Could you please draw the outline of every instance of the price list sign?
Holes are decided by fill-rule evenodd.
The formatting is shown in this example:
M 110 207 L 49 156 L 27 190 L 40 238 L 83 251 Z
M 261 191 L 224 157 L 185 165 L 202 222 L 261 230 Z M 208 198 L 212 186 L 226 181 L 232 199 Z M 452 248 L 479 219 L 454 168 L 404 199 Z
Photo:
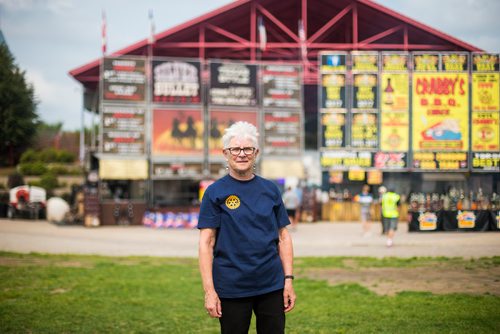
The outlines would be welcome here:
M 145 153 L 144 135 L 145 127 L 145 108 L 141 107 L 126 106 L 104 105 L 102 109 L 102 121 L 103 137 L 102 152 L 110 154 L 141 155 Z
M 320 55 L 319 66 L 320 71 L 319 75 L 319 79 L 321 86 L 319 90 L 320 112 L 320 128 L 319 139 L 320 147 L 327 150 L 334 149 L 345 149 L 347 136 L 346 127 L 347 117 L 347 74 L 348 68 L 347 64 L 348 54 L 340 52 L 338 53 L 324 53 Z
M 104 58 L 102 69 L 102 95 L 103 101 L 116 102 L 128 102 L 141 103 L 145 102 L 145 89 L 147 81 L 146 76 L 145 59 L 118 57 L 120 58 Z

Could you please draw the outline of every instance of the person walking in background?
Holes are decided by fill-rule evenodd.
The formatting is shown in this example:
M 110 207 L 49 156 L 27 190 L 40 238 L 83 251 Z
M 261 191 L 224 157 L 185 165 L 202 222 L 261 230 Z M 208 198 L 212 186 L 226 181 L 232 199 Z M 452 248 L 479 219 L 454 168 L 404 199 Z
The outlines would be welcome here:
M 393 240 L 395 233 L 397 229 L 399 214 L 399 209 L 400 195 L 394 192 L 391 189 L 382 195 L 382 212 L 383 222 L 384 220 L 386 225 L 385 229 L 387 234 L 387 239 L 386 243 L 387 247 L 393 247 Z
M 292 231 L 296 230 L 297 225 L 296 212 L 300 204 L 300 201 L 296 191 L 290 187 L 288 187 L 284 194 L 282 198 L 287 212 L 287 214 L 291 223 L 291 229 Z
M 370 186 L 365 184 L 362 188 L 362 192 L 357 196 L 357 200 L 360 205 L 360 217 L 362 225 L 363 235 L 365 237 L 370 235 L 370 211 L 371 205 L 373 201 L 373 197 L 370 192 Z
M 199 249 L 199 265 L 205 297 L 205 309 L 210 316 L 219 320 L 222 333 L 248 333 L 253 311 L 256 316 L 257 333 L 285 333 L 285 313 L 291 311 L 295 305 L 296 295 L 293 288 L 293 249 L 291 237 L 286 227 L 290 222 L 280 191 L 274 183 L 257 175 L 253 171 L 259 151 L 257 128 L 248 122 L 237 122 L 225 130 L 222 140 L 224 156 L 228 164 L 228 174 L 209 186 L 206 190 L 201 203 L 198 226 L 200 230 Z

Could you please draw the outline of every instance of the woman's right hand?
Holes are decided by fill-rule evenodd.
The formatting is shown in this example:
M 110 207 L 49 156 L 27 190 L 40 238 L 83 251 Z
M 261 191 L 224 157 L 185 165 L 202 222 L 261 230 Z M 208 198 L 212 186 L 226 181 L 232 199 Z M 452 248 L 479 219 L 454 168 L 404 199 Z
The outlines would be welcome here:
M 210 292 L 205 293 L 205 309 L 207 310 L 207 314 L 213 318 L 220 318 L 222 315 L 221 303 L 219 298 L 216 292 L 212 291 Z

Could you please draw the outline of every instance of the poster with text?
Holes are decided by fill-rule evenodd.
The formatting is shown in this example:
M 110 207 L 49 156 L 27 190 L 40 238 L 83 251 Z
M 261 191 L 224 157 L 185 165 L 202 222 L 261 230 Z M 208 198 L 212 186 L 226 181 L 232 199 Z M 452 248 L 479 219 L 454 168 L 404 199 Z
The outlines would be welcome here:
M 286 156 L 301 155 L 302 139 L 301 113 L 297 111 L 264 111 L 264 142 L 263 153 L 275 157 L 279 155 Z
M 209 151 L 210 155 L 222 157 L 222 151 L 223 147 L 222 138 L 225 129 L 238 121 L 245 121 L 255 125 L 260 133 L 260 130 L 257 121 L 257 112 L 253 111 L 235 111 L 209 110 L 209 127 L 208 131 L 209 141 Z
M 469 68 L 469 57 L 468 53 L 443 53 L 441 56 L 441 70 L 445 72 L 468 72 Z
M 351 54 L 352 64 L 352 69 L 353 73 L 377 72 L 378 72 L 379 68 L 379 54 L 376 52 L 357 52 L 353 51 Z
M 409 111 L 395 111 L 393 112 L 381 112 L 380 131 L 380 148 L 382 151 L 393 152 L 405 152 L 409 151 Z
M 346 111 L 346 75 L 342 73 L 335 73 L 333 74 L 322 74 L 321 77 L 322 86 L 321 95 L 321 111 Z
M 203 119 L 201 110 L 153 109 L 153 116 L 152 143 L 152 155 L 159 156 L 170 156 L 172 157 L 179 156 L 202 157 L 204 145 Z
M 132 155 L 136 155 L 136 156 L 145 154 L 145 149 L 144 132 L 136 131 L 114 131 L 112 130 L 110 131 L 103 132 L 103 147 L 102 152 L 106 154 Z
M 472 111 L 500 111 L 500 88 L 499 84 L 500 78 L 500 73 L 472 73 Z
M 469 99 L 468 82 L 468 74 L 439 73 L 413 73 L 413 96 L 412 100 L 413 110 L 413 121 L 412 142 L 414 151 L 467 151 L 469 147 L 469 113 L 468 103 Z
M 499 152 L 500 150 L 499 116 L 500 112 L 496 111 L 492 112 L 476 112 L 472 111 L 472 118 L 471 139 L 472 137 L 471 150 L 478 152 L 484 151 L 487 152 Z
M 106 57 L 103 61 L 102 69 L 103 101 L 137 102 L 145 102 L 145 97 L 146 77 L 145 60 L 143 59 L 121 57 L 117 58 L 110 58 Z
M 428 171 L 434 171 L 439 170 L 443 171 L 447 170 L 464 171 L 468 170 L 468 152 L 415 152 L 413 155 L 413 168 L 417 170 Z
M 201 78 L 200 63 L 196 61 L 168 60 L 153 60 L 152 65 L 153 80 L 152 95 L 152 101 L 156 103 L 181 104 L 184 105 L 201 103 Z
M 440 55 L 437 53 L 413 53 L 412 62 L 412 67 L 414 72 L 435 72 L 439 71 L 440 67 Z
M 341 148 L 346 146 L 346 133 L 345 129 L 346 123 L 346 114 L 342 113 L 321 113 L 321 123 L 322 129 L 321 147 L 333 149 L 337 148 Z
M 500 70 L 499 61 L 499 54 L 483 53 L 472 53 L 472 72 L 497 72 Z
M 256 65 L 233 62 L 235 63 L 227 62 L 224 63 L 210 62 L 210 69 L 209 104 L 215 106 L 229 106 L 256 107 L 259 102 L 257 84 L 257 69 Z
M 327 169 L 348 170 L 352 168 L 369 168 L 373 166 L 373 153 L 366 151 L 324 151 L 320 153 L 320 164 L 323 169 Z
M 409 61 L 409 54 L 405 53 L 382 53 L 382 72 L 400 72 L 407 73 L 409 69 L 408 65 Z
M 346 72 L 348 68 L 347 67 L 347 53 L 327 53 L 325 54 L 321 54 L 320 59 L 320 72 L 323 73 Z
M 472 169 L 478 171 L 493 171 L 500 172 L 500 152 L 473 152 L 471 157 L 472 163 Z
M 409 111 L 409 75 L 401 73 L 381 73 L 381 87 L 380 91 L 381 97 L 381 103 L 380 108 L 382 112 L 387 111 Z
M 103 135 L 103 139 L 102 152 L 110 154 L 141 155 L 145 153 L 144 137 L 145 129 L 145 108 L 132 106 L 102 105 L 102 116 L 101 120 Z
M 355 148 L 364 149 L 374 149 L 378 148 L 378 114 L 374 113 L 352 113 L 351 134 L 351 146 Z
M 263 65 L 261 69 L 263 92 L 263 107 L 287 108 L 302 109 L 302 90 L 301 67 L 297 65 Z
M 365 73 L 361 74 L 353 74 L 353 92 L 352 101 L 353 99 L 352 111 L 361 110 L 373 111 L 377 109 L 378 103 L 378 74 L 370 74 Z
M 374 159 L 374 167 L 378 169 L 391 170 L 401 170 L 407 168 L 407 152 L 376 152 Z

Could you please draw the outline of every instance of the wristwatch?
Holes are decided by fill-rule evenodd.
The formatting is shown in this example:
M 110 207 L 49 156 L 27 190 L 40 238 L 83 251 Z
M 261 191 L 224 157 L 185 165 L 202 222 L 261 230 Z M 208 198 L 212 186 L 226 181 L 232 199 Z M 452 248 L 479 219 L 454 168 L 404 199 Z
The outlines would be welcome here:
M 285 275 L 284 278 L 285 280 L 288 279 L 294 280 L 294 275 Z

